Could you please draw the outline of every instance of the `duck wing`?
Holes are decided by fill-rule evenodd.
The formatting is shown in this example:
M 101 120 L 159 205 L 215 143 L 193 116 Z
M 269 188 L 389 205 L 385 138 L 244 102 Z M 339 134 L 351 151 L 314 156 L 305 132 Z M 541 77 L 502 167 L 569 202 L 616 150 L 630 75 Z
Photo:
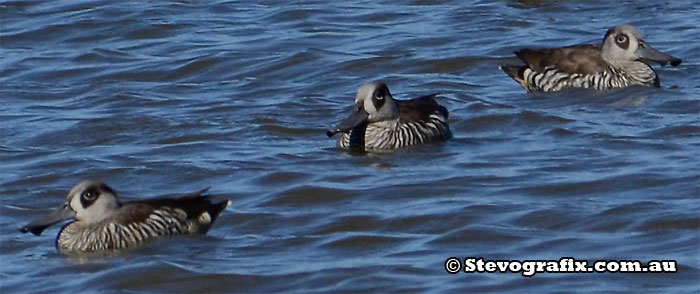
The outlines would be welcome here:
M 437 103 L 435 98 L 438 94 L 432 94 L 409 100 L 396 100 L 400 115 L 400 122 L 403 124 L 415 121 L 425 121 L 429 120 L 431 114 L 437 112 L 444 116 L 446 120 L 449 115 L 448 110 L 443 106 Z
M 608 63 L 601 57 L 602 45 L 588 44 L 576 45 L 558 48 L 534 49 L 526 48 L 513 52 L 532 69 L 537 72 L 543 72 L 547 69 L 555 69 L 570 74 L 582 74 L 586 75 L 595 74 L 603 71 L 608 68 Z

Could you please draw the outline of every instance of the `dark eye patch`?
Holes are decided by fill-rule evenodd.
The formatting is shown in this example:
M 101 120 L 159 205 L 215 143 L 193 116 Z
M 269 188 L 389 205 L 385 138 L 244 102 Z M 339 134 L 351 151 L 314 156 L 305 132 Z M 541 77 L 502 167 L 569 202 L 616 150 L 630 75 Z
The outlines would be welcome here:
M 386 85 L 382 85 L 375 89 L 375 90 L 372 95 L 372 101 L 376 110 L 379 110 L 384 104 L 389 91 Z
M 616 36 L 615 41 L 618 47 L 619 47 L 626 50 L 629 48 L 629 38 L 627 35 L 623 34 L 618 34 L 620 35 Z
M 103 183 L 100 183 L 99 190 L 105 192 L 105 193 L 109 193 L 115 195 L 116 195 L 116 192 L 110 187 Z
M 100 191 L 98 187 L 94 186 L 92 186 L 83 191 L 80 196 L 80 201 L 83 208 L 86 208 L 92 205 L 98 198 L 100 194 Z

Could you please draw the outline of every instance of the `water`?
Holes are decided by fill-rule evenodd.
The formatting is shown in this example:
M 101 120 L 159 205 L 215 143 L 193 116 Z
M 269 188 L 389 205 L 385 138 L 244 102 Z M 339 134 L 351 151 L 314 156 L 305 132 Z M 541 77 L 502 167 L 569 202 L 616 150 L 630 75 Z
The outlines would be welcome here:
M 122 2 L 90 1 L 0 1 L 1 209 L 2 292 L 412 292 L 597 292 L 604 291 L 697 293 L 700 288 L 700 101 L 698 1 L 441 1 L 293 2 Z M 229 196 L 233 203 L 206 236 L 174 238 L 114 256 L 74 258 L 60 255 L 53 246 L 58 226 L 37 237 L 18 233 L 16 227 L 43 215 L 60 203 L 72 186 L 87 178 L 105 181 L 126 200 L 195 191 L 209 185 L 213 194 Z M 573 91 L 530 95 L 496 68 L 501 63 L 519 63 L 511 51 L 527 46 L 542 47 L 600 41 L 608 28 L 621 23 L 634 23 L 652 46 L 685 60 L 679 68 L 658 67 L 662 89 L 639 87 L 603 92 Z M 362 155 L 342 153 L 324 131 L 345 117 L 358 86 L 375 78 L 385 80 L 396 98 L 406 99 L 440 91 L 455 138 L 444 144 L 425 145 L 399 152 Z M 529 278 L 516 274 L 446 274 L 443 263 L 450 256 L 492 259 L 557 259 L 568 256 L 591 261 L 602 259 L 677 260 L 677 274 L 539 274 Z

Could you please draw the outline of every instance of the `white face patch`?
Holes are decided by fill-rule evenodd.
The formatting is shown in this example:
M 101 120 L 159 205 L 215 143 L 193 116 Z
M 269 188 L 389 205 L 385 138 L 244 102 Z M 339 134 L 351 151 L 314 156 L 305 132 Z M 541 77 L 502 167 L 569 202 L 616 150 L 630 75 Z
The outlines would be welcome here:
M 105 193 L 102 194 L 93 204 L 86 208 L 83 208 L 80 199 L 80 195 L 73 197 L 70 203 L 70 207 L 76 212 L 75 220 L 83 222 L 90 224 L 99 222 L 111 216 L 114 211 L 118 208 L 117 202 L 113 195 Z
M 373 123 L 382 121 L 396 119 L 399 115 L 398 107 L 387 87 L 384 83 L 376 81 L 367 83 L 360 87 L 356 95 L 355 102 L 360 103 L 361 102 L 364 110 L 368 115 L 368 121 Z M 379 104 L 381 106 L 378 110 L 373 100 L 373 96 L 380 87 L 385 88 L 383 96 L 381 98 L 383 103 Z
M 369 115 L 369 120 L 372 121 L 376 120 L 376 118 L 379 112 L 375 107 L 373 102 L 372 101 L 372 93 L 370 93 L 365 97 L 363 99 L 363 107 L 365 110 Z
M 83 181 L 72 189 L 68 196 L 69 207 L 76 213 L 75 217 L 76 221 L 82 222 L 88 224 L 98 223 L 111 216 L 119 207 L 117 196 L 99 187 L 100 183 L 92 181 Z M 87 203 L 84 199 L 80 200 L 84 192 L 89 190 L 93 191 L 90 199 L 92 200 L 87 207 L 83 206 Z M 111 191 L 108 187 L 107 189 Z
M 601 55 L 608 63 L 618 65 L 632 61 L 635 61 L 639 58 L 635 55 L 639 47 L 639 41 L 642 37 L 634 27 L 627 25 L 622 25 L 613 28 L 613 32 L 608 35 L 604 42 Z M 618 43 L 618 41 L 624 41 L 624 45 Z M 626 45 L 627 49 L 623 46 Z

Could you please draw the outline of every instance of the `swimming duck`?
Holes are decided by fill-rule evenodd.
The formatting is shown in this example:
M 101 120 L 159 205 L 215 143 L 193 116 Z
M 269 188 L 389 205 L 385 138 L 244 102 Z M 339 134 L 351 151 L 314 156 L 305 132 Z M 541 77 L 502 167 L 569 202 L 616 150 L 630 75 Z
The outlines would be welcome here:
M 639 85 L 661 87 L 657 74 L 649 64 L 654 61 L 662 65 L 669 63 L 673 66 L 677 66 L 683 61 L 653 48 L 646 43 L 636 28 L 631 25 L 625 24 L 613 27 L 606 32 L 602 45 L 590 44 L 582 44 L 558 48 L 538 49 L 521 49 L 514 54 L 527 64 L 523 66 L 503 65 L 499 68 L 520 84 L 528 91 L 540 91 L 547 92 L 558 91 L 565 88 L 593 88 L 597 90 L 601 90 Z
M 38 236 L 49 226 L 67 219 L 75 219 L 61 228 L 56 240 L 56 247 L 61 251 L 86 252 L 132 248 L 164 236 L 192 234 L 197 233 L 203 234 L 207 232 L 221 212 L 230 205 L 230 200 L 225 200 L 214 203 L 210 196 L 202 196 L 206 189 L 176 198 L 157 198 L 138 201 L 120 202 L 115 191 L 104 183 L 86 179 L 71 189 L 65 202 L 50 214 L 19 228 L 22 233 L 30 232 Z
M 395 100 L 384 82 L 374 81 L 362 85 L 357 92 L 351 116 L 326 132 L 329 138 L 338 133 L 342 133 L 337 140 L 337 147 L 344 149 L 358 149 L 368 151 L 390 150 L 411 145 L 448 140 L 452 137 L 447 121 L 449 113 L 447 109 L 436 102 L 435 95 L 429 95 L 409 100 Z

